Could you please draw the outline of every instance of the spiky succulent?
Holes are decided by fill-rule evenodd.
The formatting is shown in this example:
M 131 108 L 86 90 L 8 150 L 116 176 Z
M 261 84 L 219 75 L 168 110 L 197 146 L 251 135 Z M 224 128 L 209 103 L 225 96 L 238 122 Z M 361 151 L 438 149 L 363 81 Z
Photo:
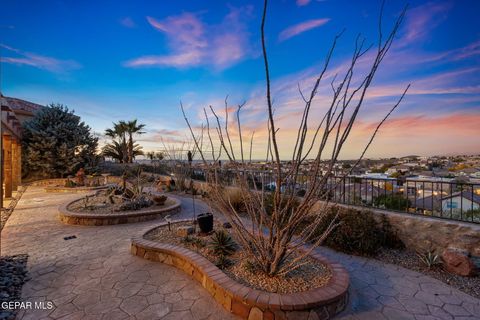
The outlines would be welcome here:
M 222 229 L 215 231 L 209 244 L 209 249 L 215 254 L 219 256 L 227 256 L 231 255 L 236 251 L 237 247 L 236 243 L 227 231 Z

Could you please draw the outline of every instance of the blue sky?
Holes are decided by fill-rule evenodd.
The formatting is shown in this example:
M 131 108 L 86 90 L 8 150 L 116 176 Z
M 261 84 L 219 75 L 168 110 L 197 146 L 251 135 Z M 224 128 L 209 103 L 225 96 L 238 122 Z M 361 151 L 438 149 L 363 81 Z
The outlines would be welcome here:
M 256 130 L 257 136 L 253 152 L 260 157 L 264 149 L 265 127 L 264 116 L 264 78 L 259 31 L 262 1 L 52 1 L 48 2 L 3 0 L 0 18 L 1 88 L 4 95 L 17 97 L 43 104 L 54 102 L 63 103 L 74 109 L 96 132 L 102 133 L 113 121 L 137 118 L 148 126 L 141 142 L 146 150 L 162 149 L 160 138 L 169 143 L 182 140 L 188 135 L 179 108 L 179 100 L 183 102 L 193 123 L 199 123 L 202 108 L 211 104 L 222 109 L 225 97 L 229 95 L 229 107 L 247 100 L 244 114 L 246 133 Z M 374 127 L 409 82 L 412 86 L 411 92 L 383 129 L 367 155 L 373 157 L 413 154 L 476 153 L 480 152 L 480 63 L 480 21 L 476 15 L 480 10 L 480 2 L 473 0 L 458 1 L 409 1 L 410 9 L 391 50 L 374 83 L 350 142 L 342 156 L 346 158 L 354 158 Z M 360 33 L 371 43 L 376 42 L 380 1 L 304 0 L 286 0 L 270 2 L 266 30 L 277 116 L 285 142 L 281 149 L 286 155 L 291 147 L 290 135 L 299 121 L 298 113 L 302 105 L 297 90 L 298 83 L 308 90 L 312 78 L 318 71 L 335 34 L 346 28 L 336 51 L 333 68 L 341 68 L 352 52 L 355 37 Z M 406 2 L 398 0 L 388 0 L 385 7 L 384 30 L 388 29 Z M 324 95 L 320 91 L 317 111 L 320 116 L 330 83 L 326 82 Z

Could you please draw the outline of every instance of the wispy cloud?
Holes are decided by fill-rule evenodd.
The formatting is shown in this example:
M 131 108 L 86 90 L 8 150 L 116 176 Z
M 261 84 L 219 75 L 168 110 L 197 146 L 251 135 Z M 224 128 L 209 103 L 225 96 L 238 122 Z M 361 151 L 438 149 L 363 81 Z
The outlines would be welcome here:
M 136 27 L 136 25 L 134 21 L 131 17 L 126 17 L 120 20 L 120 24 L 128 28 L 132 28 Z
M 1 47 L 11 54 L 0 58 L 3 63 L 7 63 L 12 64 L 23 66 L 29 66 L 44 70 L 55 73 L 65 73 L 69 71 L 81 68 L 81 65 L 77 62 L 73 60 L 62 60 L 25 51 L 8 46 L 4 44 L 0 44 L 0 48 Z
M 453 5 L 449 2 L 428 2 L 426 4 L 413 8 L 408 12 L 405 24 L 405 32 L 400 42 L 401 44 L 406 45 L 418 41 L 425 40 L 433 29 L 443 22 L 447 17 L 447 12 Z
M 288 39 L 298 35 L 309 30 L 319 27 L 327 23 L 330 19 L 326 18 L 322 18 L 324 19 L 316 19 L 305 21 L 301 23 L 291 26 L 285 29 L 280 33 L 278 37 L 279 41 L 284 41 Z
M 150 66 L 184 68 L 206 65 L 212 65 L 221 70 L 237 63 L 252 53 L 248 41 L 249 33 L 244 19 L 250 15 L 251 7 L 244 8 L 232 8 L 230 12 L 219 25 L 207 25 L 200 19 L 199 14 L 191 13 L 186 13 L 176 16 L 171 16 L 160 21 L 152 17 L 146 17 L 150 25 L 167 36 L 168 42 L 171 52 L 165 55 L 147 55 L 127 61 L 124 66 L 131 67 L 146 67 Z

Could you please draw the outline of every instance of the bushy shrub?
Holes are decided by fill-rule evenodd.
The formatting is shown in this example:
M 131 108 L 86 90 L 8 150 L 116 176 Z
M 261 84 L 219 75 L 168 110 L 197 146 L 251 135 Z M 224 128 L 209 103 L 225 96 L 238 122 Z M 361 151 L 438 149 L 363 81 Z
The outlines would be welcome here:
M 153 201 L 148 197 L 145 196 L 141 196 L 134 199 L 127 201 L 126 201 L 120 205 L 116 211 L 122 211 L 139 210 L 146 207 L 153 205 Z
M 194 236 L 187 235 L 181 240 L 183 243 L 191 245 L 198 248 L 202 248 L 206 246 L 206 244 L 204 240 L 196 237 Z
M 73 181 L 69 179 L 67 179 L 65 183 L 64 187 L 68 188 L 72 188 L 76 187 L 76 183 Z
M 316 232 L 316 236 L 321 235 L 326 229 L 333 218 L 338 212 L 338 222 L 340 223 L 330 234 L 325 241 L 326 245 L 340 251 L 353 254 L 364 255 L 373 255 L 382 247 L 392 247 L 399 248 L 403 247 L 403 243 L 399 240 L 388 221 L 384 219 L 380 222 L 376 220 L 374 215 L 371 211 L 348 208 L 341 208 L 332 206 L 328 210 L 322 224 Z
M 381 218 L 381 223 L 382 233 L 381 231 L 382 237 L 382 246 L 389 248 L 398 249 L 404 249 L 405 245 L 398 236 L 397 232 L 390 223 L 386 215 L 382 215 Z
M 154 201 L 156 205 L 164 205 L 167 199 L 167 196 L 163 195 L 155 195 L 157 196 L 153 196 L 152 200 Z
M 273 202 L 274 194 L 272 193 L 267 193 L 264 199 L 264 204 L 266 212 L 269 216 L 272 215 L 273 211 Z M 288 213 L 291 213 L 294 209 L 298 207 L 300 203 L 299 201 L 295 199 L 292 203 L 288 209 Z M 281 202 L 281 207 L 283 208 L 287 206 L 288 198 L 286 197 L 282 197 Z
M 216 260 L 215 264 L 219 269 L 223 269 L 222 270 L 227 268 L 233 264 L 233 261 L 232 261 L 227 257 L 224 255 L 219 255 Z
M 374 199 L 374 205 L 378 207 L 381 207 L 387 209 L 403 211 L 407 209 L 410 205 L 410 200 L 404 197 L 403 194 L 383 194 L 378 196 L 378 197 Z
M 244 199 L 243 201 L 242 193 L 240 190 L 236 189 L 226 189 L 224 192 L 224 197 L 229 200 L 230 203 L 237 213 L 242 213 L 246 211 L 245 204 Z
M 254 261 L 249 260 L 245 260 L 242 265 L 245 270 L 246 271 L 253 274 L 254 273 L 258 271 L 258 268 Z

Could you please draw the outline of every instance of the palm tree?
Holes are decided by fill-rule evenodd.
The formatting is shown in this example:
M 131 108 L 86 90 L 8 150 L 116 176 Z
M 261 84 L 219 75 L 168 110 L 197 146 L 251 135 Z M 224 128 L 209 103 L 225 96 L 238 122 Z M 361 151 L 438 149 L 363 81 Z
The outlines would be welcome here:
M 132 163 L 134 158 L 139 155 L 143 155 L 142 147 L 133 140 L 134 134 L 143 134 L 142 129 L 146 126 L 143 124 L 137 124 L 137 119 L 130 121 L 120 121 L 117 123 L 113 123 L 113 127 L 105 130 L 105 135 L 112 138 L 112 143 L 106 145 L 103 150 L 103 155 L 117 160 L 121 163 Z
M 125 121 L 120 121 L 117 123 L 113 123 L 113 127 L 105 130 L 105 135 L 112 138 L 112 143 L 105 146 L 103 152 L 104 156 L 111 157 L 117 160 L 121 163 L 126 163 L 128 160 L 128 147 L 126 141 L 126 137 L 127 127 Z
M 133 139 L 134 134 L 138 134 L 139 135 L 145 133 L 144 131 L 140 131 L 145 127 L 145 124 L 137 124 L 137 119 L 134 119 L 134 120 L 126 122 L 122 121 L 124 125 L 126 133 L 128 136 L 128 141 L 127 148 L 128 160 L 127 158 L 128 163 L 132 163 L 134 158 L 135 158 L 135 150 L 136 146 L 139 147 L 135 143 Z M 139 153 L 142 154 L 144 153 Z
M 104 146 L 102 152 L 103 156 L 107 157 L 111 157 L 113 159 L 117 160 L 121 163 L 124 163 L 125 156 L 124 149 L 125 149 L 123 145 L 117 141 L 116 140 L 112 140 L 112 142 Z

